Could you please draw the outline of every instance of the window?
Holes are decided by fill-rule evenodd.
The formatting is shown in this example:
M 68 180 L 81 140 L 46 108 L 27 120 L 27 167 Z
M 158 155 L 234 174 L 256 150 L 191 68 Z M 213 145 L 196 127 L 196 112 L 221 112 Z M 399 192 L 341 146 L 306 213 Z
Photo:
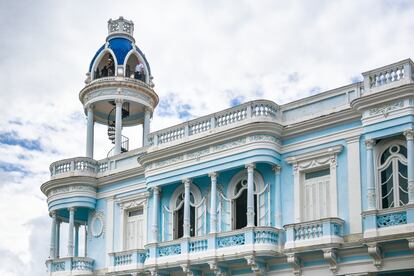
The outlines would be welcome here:
M 329 213 L 329 206 L 328 199 L 330 179 L 330 169 L 328 168 L 326 169 L 304 173 L 303 198 L 303 211 L 302 209 L 303 219 L 306 221 L 315 220 L 327 217 Z
M 116 62 L 113 56 L 110 52 L 105 52 L 100 58 L 99 56 L 99 61 L 95 67 L 93 73 L 93 79 L 96 79 L 104 77 L 113 76 L 115 75 L 115 72 Z
M 174 214 L 174 238 L 177 239 L 183 237 L 184 232 L 183 228 L 184 222 L 184 192 L 178 196 L 176 203 L 176 208 Z M 192 193 L 190 193 L 190 235 L 191 237 L 195 236 L 195 216 L 194 197 Z
M 174 192 L 171 197 L 168 204 L 162 206 L 162 240 L 166 241 L 183 237 L 184 231 L 184 185 L 180 185 Z M 190 236 L 201 236 L 207 234 L 207 213 L 206 198 L 202 196 L 198 187 L 193 182 L 190 187 Z
M 299 155 L 286 158 L 286 161 L 292 165 L 294 178 L 294 219 L 295 223 L 305 222 L 322 218 L 338 216 L 337 196 L 337 158 L 343 149 L 343 145 L 335 145 L 335 146 L 324 148 Z
M 144 248 L 144 236 L 145 228 L 143 207 L 133 210 L 127 211 L 127 215 L 126 236 L 126 248 L 127 250 L 139 248 Z
M 236 186 L 233 207 L 234 208 L 233 212 L 234 214 L 233 229 L 239 229 L 243 228 L 247 226 L 247 179 L 244 178 L 238 182 Z M 256 227 L 257 225 L 257 196 L 255 193 L 254 198 L 254 208 L 255 216 L 254 221 Z
M 405 144 L 401 141 L 395 141 L 383 144 L 378 143 L 379 153 L 377 163 L 378 175 L 377 173 L 379 201 L 380 208 L 389 208 L 402 206 L 408 203 L 408 192 L 407 169 L 407 150 Z
M 228 189 L 228 193 L 229 197 L 224 196 L 220 191 L 218 200 L 219 208 L 218 226 L 219 231 L 225 231 L 239 229 L 243 228 L 247 226 L 247 173 L 245 169 L 235 175 L 230 182 Z M 255 212 L 254 223 L 257 226 L 270 226 L 270 184 L 264 185 L 264 179 L 256 170 L 253 175 L 254 197 L 254 214 Z M 230 208 L 229 212 L 227 212 L 227 208 Z

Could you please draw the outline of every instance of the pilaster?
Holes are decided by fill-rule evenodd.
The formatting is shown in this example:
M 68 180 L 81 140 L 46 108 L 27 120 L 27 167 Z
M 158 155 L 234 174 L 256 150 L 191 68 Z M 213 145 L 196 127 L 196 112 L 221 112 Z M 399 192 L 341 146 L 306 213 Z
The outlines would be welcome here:
M 248 164 L 245 166 L 247 170 L 247 221 L 247 227 L 252 227 L 255 225 L 254 218 L 255 214 L 254 209 L 254 170 L 255 166 L 252 162 L 252 164 Z

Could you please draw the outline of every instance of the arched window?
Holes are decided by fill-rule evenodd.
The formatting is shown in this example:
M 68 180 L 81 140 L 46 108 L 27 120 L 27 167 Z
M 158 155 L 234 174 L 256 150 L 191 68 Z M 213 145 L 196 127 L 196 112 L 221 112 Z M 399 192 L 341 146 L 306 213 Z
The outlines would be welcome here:
M 125 67 L 125 77 L 133 78 L 146 82 L 148 73 L 147 70 L 146 65 L 142 58 L 140 58 L 136 52 L 132 50 L 128 55 L 126 58 L 127 61 Z
M 110 52 L 107 51 L 100 57 L 98 62 L 96 66 L 94 66 L 93 75 L 93 79 L 96 79 L 104 77 L 113 76 L 115 75 L 116 62 L 113 56 Z
M 377 172 L 379 203 L 379 207 L 384 209 L 402 206 L 408 203 L 408 192 L 407 169 L 407 150 L 404 141 L 392 141 L 384 144 L 378 144 L 379 152 L 377 160 Z
M 230 182 L 228 189 L 228 198 L 221 196 L 221 198 L 231 203 L 231 230 L 240 229 L 247 226 L 247 172 L 244 170 L 235 175 Z M 270 185 L 265 185 L 262 177 L 256 170 L 254 173 L 254 213 L 255 211 L 254 224 L 257 226 L 270 226 Z M 223 221 L 226 221 L 225 215 L 227 210 L 220 210 Z M 223 207 L 226 204 L 222 204 Z
M 184 231 L 183 227 L 184 221 L 184 192 L 183 192 L 177 197 L 176 201 L 174 215 L 174 239 L 177 239 L 183 237 Z M 195 236 L 195 208 L 194 197 L 193 193 L 190 192 L 190 236 Z

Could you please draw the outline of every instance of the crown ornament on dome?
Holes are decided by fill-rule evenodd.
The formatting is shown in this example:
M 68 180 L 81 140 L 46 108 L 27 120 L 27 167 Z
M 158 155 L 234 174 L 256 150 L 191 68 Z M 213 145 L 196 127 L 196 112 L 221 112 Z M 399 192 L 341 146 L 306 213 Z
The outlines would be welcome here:
M 125 37 L 131 40 L 135 43 L 135 41 L 133 37 L 134 25 L 133 21 L 124 19 L 121 15 L 118 19 L 114 20 L 110 19 L 108 22 L 108 34 L 107 41 L 113 37 Z

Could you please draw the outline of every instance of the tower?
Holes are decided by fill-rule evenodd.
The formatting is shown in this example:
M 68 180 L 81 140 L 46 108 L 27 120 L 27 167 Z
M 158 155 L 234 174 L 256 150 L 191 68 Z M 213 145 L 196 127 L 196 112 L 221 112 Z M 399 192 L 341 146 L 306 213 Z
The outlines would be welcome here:
M 107 157 L 129 151 L 129 138 L 122 135 L 122 128 L 132 126 L 143 125 L 143 146 L 147 145 L 147 139 L 150 129 L 150 120 L 159 100 L 158 95 L 154 92 L 151 72 L 149 64 L 141 50 L 137 47 L 133 36 L 134 26 L 133 22 L 120 17 L 118 20 L 108 20 L 108 34 L 105 44 L 101 46 L 92 59 L 87 73 L 86 86 L 79 92 L 79 97 L 87 117 L 87 129 L 86 156 L 93 159 L 94 139 L 94 123 L 99 123 L 108 126 L 108 138 L 114 146 L 108 153 Z

